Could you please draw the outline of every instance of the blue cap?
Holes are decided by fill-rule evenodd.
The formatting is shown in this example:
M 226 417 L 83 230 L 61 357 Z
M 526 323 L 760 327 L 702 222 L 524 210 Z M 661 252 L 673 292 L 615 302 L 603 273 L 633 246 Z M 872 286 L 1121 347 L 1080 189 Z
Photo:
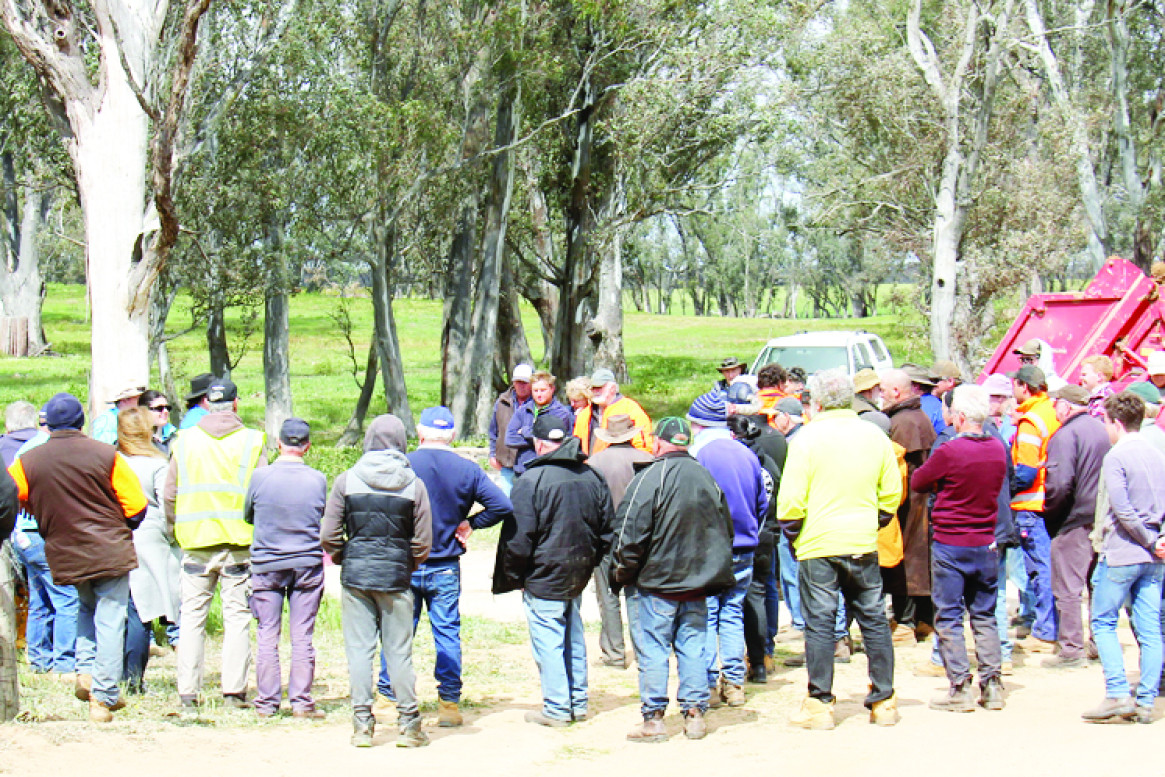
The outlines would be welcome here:
M 426 407 L 421 413 L 419 425 L 428 428 L 440 430 L 452 430 L 455 426 L 455 422 L 451 411 L 445 406 Z
M 85 419 L 83 407 L 79 400 L 71 394 L 63 392 L 55 395 L 47 402 L 44 409 L 46 424 L 50 430 L 67 429 L 79 430 L 83 427 Z
M 306 443 L 310 442 L 310 425 L 301 418 L 292 417 L 285 420 L 282 425 L 279 436 L 280 441 L 288 446 L 298 447 L 302 446 Z

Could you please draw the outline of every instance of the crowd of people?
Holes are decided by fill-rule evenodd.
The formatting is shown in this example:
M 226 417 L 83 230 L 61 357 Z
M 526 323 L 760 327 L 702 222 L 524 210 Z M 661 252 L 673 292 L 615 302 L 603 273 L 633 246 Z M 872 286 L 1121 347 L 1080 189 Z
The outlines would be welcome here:
M 190 713 L 202 706 L 208 611 L 216 589 L 223 605 L 221 703 L 271 718 L 285 702 L 295 718 L 321 719 L 311 692 L 315 669 L 313 631 L 325 584 L 325 557 L 338 565 L 355 746 L 371 746 L 379 707 L 396 705 L 400 747 L 425 745 L 411 652 L 421 612 L 427 609 L 436 651 L 438 726 L 462 726 L 461 558 L 472 532 L 500 524 L 492 592 L 521 591 L 543 701 L 528 722 L 561 729 L 591 716 L 581 597 L 593 580 L 602 622 L 597 664 L 638 670 L 642 722 L 627 737 L 638 742 L 665 741 L 671 657 L 674 653 L 684 736 L 703 738 L 708 708 L 745 705 L 747 683 L 764 683 L 777 666 L 776 640 L 803 638 L 804 650 L 782 663 L 807 668 L 809 692 L 789 723 L 812 730 L 834 728 L 834 665 L 861 649 L 867 656 L 869 721 L 887 727 L 900 721 L 894 685 L 895 648 L 933 638 L 933 651 L 914 673 L 949 681 L 930 708 L 959 712 L 1004 709 L 1013 651 L 1046 655 L 1041 666 L 1067 671 L 1102 662 L 1105 699 L 1083 719 L 1150 721 L 1162 674 L 1165 483 L 1164 351 L 1150 356 L 1146 379 L 1114 391 L 1112 362 L 1101 355 L 1085 360 L 1080 384 L 1049 388 L 1029 343 L 1016 350 L 1020 369 L 966 385 L 954 364 L 811 374 L 772 363 L 751 376 L 735 357 L 720 362 L 721 378 L 681 415 L 652 420 L 606 368 L 567 383 L 560 403 L 555 375 L 518 364 L 488 426 L 490 475 L 452 447 L 458 431 L 448 408 L 426 407 L 417 421 L 419 445 L 409 453 L 404 422 L 389 413 L 370 422 L 359 460 L 332 483 L 305 463 L 312 428 L 299 417 L 286 420 L 269 464 L 264 434 L 243 425 L 236 385 L 210 374 L 194 378 L 180 430 L 171 425 L 166 395 L 134 384 L 117 393 L 86 434 L 83 404 L 69 393 L 56 394 L 40 410 L 25 401 L 7 407 L 0 453 L 10 477 L 0 481 L 0 530 L 10 537 L 28 584 L 27 661 L 33 672 L 54 673 L 71 683 L 95 722 L 111 721 L 129 693 L 141 693 L 155 633 L 177 651 L 177 705 Z M 1116 628 L 1126 608 L 1140 651 L 1140 682 L 1130 689 Z M 290 673 L 284 690 L 278 648 L 285 605 L 291 639 Z M 1019 611 L 1010 617 L 1007 581 L 1019 591 Z M 975 668 L 966 654 L 965 621 L 974 636 Z M 253 655 L 255 693 L 248 698 Z

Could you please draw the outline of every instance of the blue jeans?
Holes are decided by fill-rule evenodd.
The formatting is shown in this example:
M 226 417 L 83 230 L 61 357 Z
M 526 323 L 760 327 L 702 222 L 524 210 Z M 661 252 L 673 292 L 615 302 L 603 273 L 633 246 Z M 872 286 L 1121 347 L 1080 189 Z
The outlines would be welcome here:
M 1029 628 L 1035 619 L 1035 602 L 1033 593 L 1029 584 L 1023 552 L 1018 548 L 1013 548 L 1007 555 L 1007 578 L 1017 589 L 1019 593 L 1019 617 Z
M 152 642 L 152 628 L 147 624 L 142 623 L 131 594 L 128 601 L 125 631 L 123 672 L 120 679 L 129 685 L 132 692 L 144 692 L 143 678 L 149 659 L 149 649 Z
M 720 594 L 706 597 L 708 627 L 707 625 L 705 656 L 708 686 L 716 686 L 721 674 L 725 681 L 734 685 L 743 685 L 745 677 L 745 651 L 743 609 L 744 602 L 753 575 L 753 552 L 732 555 L 732 565 L 735 582 L 732 588 Z
M 637 589 L 635 593 L 639 615 L 634 643 L 639 670 L 639 690 L 643 717 L 665 710 L 669 702 L 668 685 L 670 656 L 674 648 L 677 661 L 678 682 L 677 699 L 682 711 L 693 709 L 707 711 L 710 695 L 706 675 L 705 651 L 708 621 L 706 598 L 683 602 L 665 599 Z
M 435 646 L 436 656 L 434 676 L 438 683 L 438 695 L 441 700 L 459 702 L 461 697 L 462 646 L 460 636 L 460 622 L 459 601 L 461 590 L 459 559 L 426 562 L 411 575 L 411 589 L 414 599 L 413 627 L 415 632 L 423 608 L 427 608 Z M 387 698 L 395 698 L 385 660 L 382 653 L 378 690 Z
M 1015 515 L 1028 576 L 1029 588 L 1035 600 L 1035 620 L 1032 626 L 1032 634 L 1039 639 L 1046 641 L 1055 641 L 1057 636 L 1057 617 L 1051 585 L 1051 542 L 1042 516 L 1035 512 L 1020 510 Z
M 74 671 L 76 660 L 75 649 L 79 600 L 74 586 L 61 586 L 54 584 L 44 551 L 44 542 L 39 532 L 23 532 L 29 544 L 23 549 L 14 543 L 26 571 L 29 593 L 28 617 L 26 629 L 27 659 L 34 672 L 54 671 L 63 673 Z
M 1104 670 L 1107 698 L 1122 699 L 1130 695 L 1130 690 L 1124 666 L 1122 650 L 1116 632 L 1121 607 L 1128 599 L 1132 600 L 1131 622 L 1140 646 L 1140 678 L 1136 693 L 1136 704 L 1151 708 L 1157 696 L 1162 669 L 1162 636 L 1160 626 L 1162 588 L 1165 566 L 1159 563 L 1144 563 L 1109 568 L 1104 561 L 1099 561 L 1093 574 L 1092 615 L 1092 631 Z
M 800 593 L 798 579 L 798 564 L 787 537 L 782 533 L 778 541 L 779 575 L 781 593 L 791 614 L 792 622 L 795 629 L 803 631 L 805 627 L 805 622 L 802 614 Z
M 540 675 L 544 715 L 549 718 L 567 721 L 586 717 L 588 704 L 587 667 L 584 629 L 581 617 L 581 596 L 568 601 L 540 599 L 523 590 L 523 597 L 534 656 Z
M 504 492 L 507 497 L 511 494 L 512 489 L 515 478 L 515 473 L 513 467 L 505 467 L 500 470 L 501 480 L 502 481 L 499 485 L 500 489 Z
M 129 597 L 129 575 L 91 580 L 76 584 L 79 603 L 77 626 L 76 672 L 92 675 L 91 697 L 107 705 L 114 705 L 119 697 L 118 683 L 121 679 L 124 660 L 124 643 Z

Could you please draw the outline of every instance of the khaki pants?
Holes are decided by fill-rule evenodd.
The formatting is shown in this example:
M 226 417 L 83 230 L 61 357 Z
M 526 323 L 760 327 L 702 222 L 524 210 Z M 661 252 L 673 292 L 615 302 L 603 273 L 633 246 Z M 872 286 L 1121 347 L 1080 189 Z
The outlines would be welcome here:
M 242 695 L 246 693 L 251 659 L 250 628 L 252 617 L 248 605 L 250 558 L 249 548 L 222 548 L 210 550 L 188 550 L 184 552 L 180 582 L 182 600 L 177 658 L 177 686 L 180 697 L 198 697 L 203 682 L 206 623 L 214 590 L 220 584 L 223 620 L 222 691 L 224 695 Z

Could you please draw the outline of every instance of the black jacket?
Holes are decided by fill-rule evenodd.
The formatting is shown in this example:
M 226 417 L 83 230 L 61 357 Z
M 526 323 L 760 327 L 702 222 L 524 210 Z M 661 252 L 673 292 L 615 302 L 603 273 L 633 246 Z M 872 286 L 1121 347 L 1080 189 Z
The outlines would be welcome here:
M 727 590 L 735 583 L 732 569 L 733 523 L 726 499 L 709 472 L 685 451 L 664 454 L 653 462 L 642 466 L 630 484 L 616 516 L 614 558 L 611 576 L 612 586 L 634 585 L 650 593 L 661 595 L 712 594 Z
M 1095 518 L 1097 493 L 1103 460 L 1111 446 L 1105 425 L 1085 412 L 1067 419 L 1052 436 L 1048 443 L 1045 485 L 1045 504 L 1043 515 L 1048 533 L 1050 537 L 1084 525 L 1091 526 Z
M 511 496 L 514 514 L 504 520 L 498 546 L 494 573 L 493 594 L 522 589 L 541 599 L 564 601 L 577 597 L 585 588 L 596 566 L 611 545 L 611 527 L 614 513 L 610 492 L 603 478 L 586 464 L 578 439 L 571 437 L 558 449 L 530 461 L 525 472 L 515 481 Z

